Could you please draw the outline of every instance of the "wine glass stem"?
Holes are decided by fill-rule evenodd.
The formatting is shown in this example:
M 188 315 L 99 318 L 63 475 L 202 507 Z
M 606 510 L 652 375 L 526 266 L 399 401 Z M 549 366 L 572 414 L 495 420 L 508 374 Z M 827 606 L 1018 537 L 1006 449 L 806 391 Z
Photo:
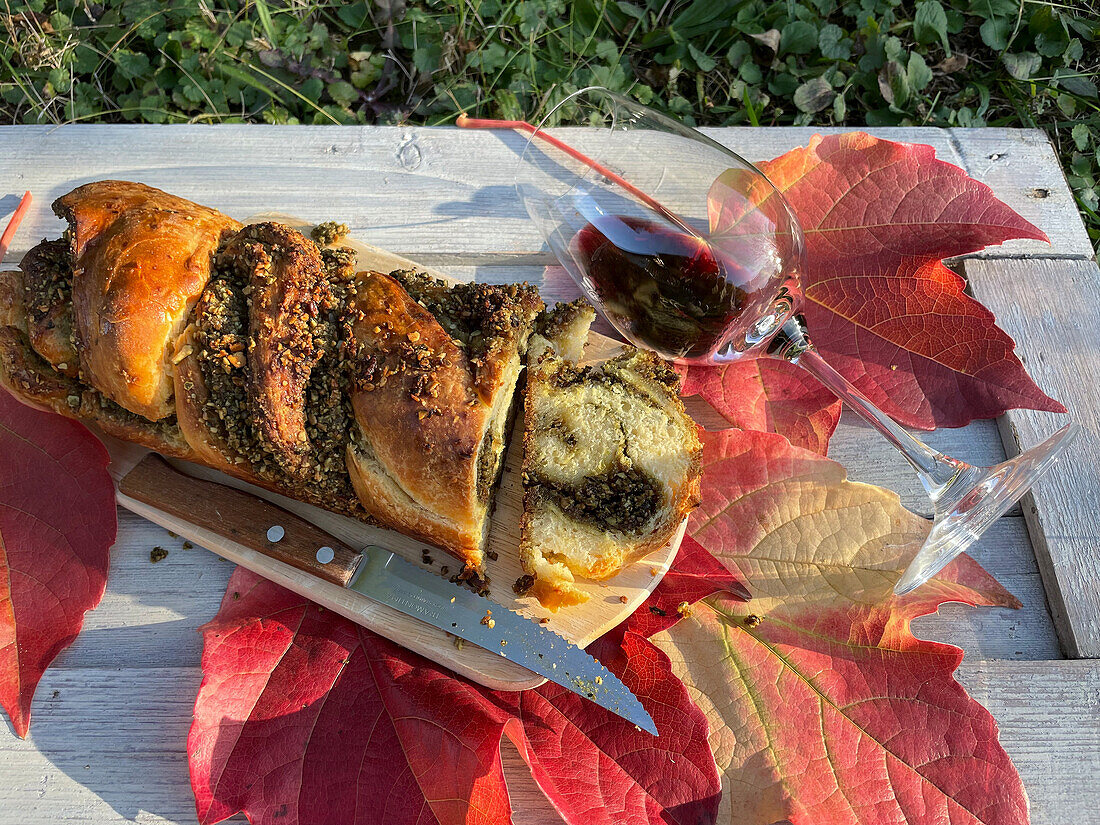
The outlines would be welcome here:
M 872 402 L 857 388 L 823 359 L 809 339 L 800 318 L 796 316 L 787 321 L 773 340 L 769 353 L 795 364 L 806 370 L 876 429 L 899 450 L 916 471 L 934 504 L 943 505 L 940 500 L 961 476 L 975 471 L 970 465 L 934 450 L 899 425 Z

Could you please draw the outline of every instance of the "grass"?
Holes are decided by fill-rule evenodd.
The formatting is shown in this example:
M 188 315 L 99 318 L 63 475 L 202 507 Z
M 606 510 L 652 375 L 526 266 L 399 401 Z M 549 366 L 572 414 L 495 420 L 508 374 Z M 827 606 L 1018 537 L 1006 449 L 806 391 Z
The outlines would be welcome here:
M 1058 150 L 1094 245 L 1100 243 L 1100 47 L 1100 2 L 1038 0 L 687 0 L 503 0 L 328 2 L 304 0 L 125 0 L 113 3 L 0 1 L 0 100 L 4 121 L 20 123 L 119 122 L 450 123 L 461 110 L 480 117 L 537 119 L 575 89 L 592 83 L 608 86 L 697 125 L 892 125 L 1038 127 L 1047 131 Z

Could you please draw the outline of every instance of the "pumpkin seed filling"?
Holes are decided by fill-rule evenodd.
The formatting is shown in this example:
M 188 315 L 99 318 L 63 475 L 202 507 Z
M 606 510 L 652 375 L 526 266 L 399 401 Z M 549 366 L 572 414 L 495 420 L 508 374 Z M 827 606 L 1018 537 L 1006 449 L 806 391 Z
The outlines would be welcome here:
M 542 306 L 536 288 L 527 284 L 496 285 L 473 283 L 451 284 L 414 270 L 397 270 L 389 274 L 401 284 L 414 300 L 430 312 L 460 348 L 464 349 L 473 369 L 477 384 L 489 347 L 502 347 L 528 327 L 532 307 Z
M 71 327 L 72 266 L 68 240 L 63 237 L 53 241 L 43 241 L 27 253 L 20 265 L 24 272 L 24 299 L 28 318 L 33 325 L 39 323 L 57 307 L 67 307 L 69 317 L 68 322 Z
M 259 431 L 257 413 L 248 393 L 251 379 L 248 355 L 256 345 L 249 333 L 249 314 L 256 286 L 248 277 L 256 260 L 244 261 L 231 241 L 219 253 L 213 273 L 195 310 L 198 362 L 209 397 L 201 412 L 204 424 L 252 466 L 253 471 L 261 478 L 314 500 L 356 511 L 359 507 L 343 461 L 350 417 L 343 318 L 348 298 L 353 288 L 355 253 L 346 247 L 320 251 L 323 282 L 308 300 L 301 319 L 293 320 L 287 331 L 301 349 L 308 349 L 313 366 L 304 389 L 305 405 L 304 435 L 308 446 L 294 475 L 287 472 Z M 248 226 L 241 234 L 251 241 Z
M 311 239 L 320 247 L 326 247 L 339 242 L 349 234 L 349 226 L 345 223 L 339 223 L 331 221 L 325 221 L 317 225 L 311 230 L 310 235 Z
M 578 486 L 569 486 L 552 482 L 540 476 L 534 477 L 533 481 L 570 518 L 604 529 L 625 533 L 641 533 L 661 507 L 661 492 L 657 483 L 651 476 L 635 467 L 621 463 L 600 474 L 586 476 Z M 532 484 L 532 479 L 525 479 L 525 483 Z

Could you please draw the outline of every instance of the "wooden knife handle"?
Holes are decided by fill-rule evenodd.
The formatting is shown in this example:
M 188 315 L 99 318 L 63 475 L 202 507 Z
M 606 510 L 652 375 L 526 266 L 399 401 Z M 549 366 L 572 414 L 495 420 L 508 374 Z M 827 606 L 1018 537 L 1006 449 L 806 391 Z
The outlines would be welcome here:
M 301 518 L 254 495 L 223 485 L 191 477 L 177 471 L 159 456 L 150 453 L 119 481 L 119 490 L 125 495 L 236 542 L 260 553 L 340 586 L 349 584 L 362 557 L 361 553 Z

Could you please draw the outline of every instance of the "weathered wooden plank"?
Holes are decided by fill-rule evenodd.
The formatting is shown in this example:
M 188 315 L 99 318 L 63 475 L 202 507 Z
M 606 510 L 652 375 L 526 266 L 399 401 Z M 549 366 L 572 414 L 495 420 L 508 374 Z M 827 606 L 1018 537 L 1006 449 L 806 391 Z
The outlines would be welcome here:
M 1018 352 L 1037 384 L 1064 403 L 1084 432 L 1057 466 L 1034 489 L 1023 505 L 1057 630 L 1068 656 L 1100 658 L 1100 523 L 1096 513 L 1100 483 L 1100 362 L 1097 350 L 1097 319 L 1100 315 L 1100 269 L 1090 261 L 1006 260 L 968 262 L 965 269 L 975 296 L 995 313 L 1001 326 L 1017 341 Z M 1065 423 L 1063 416 L 1014 409 L 1004 416 L 1002 433 L 1009 454 L 1034 445 Z
M 1055 150 L 1046 134 L 1039 129 L 1015 129 L 962 128 L 948 130 L 963 166 L 970 176 L 992 187 L 997 196 L 1026 218 L 1048 233 L 1051 240 L 1050 246 L 1037 241 L 1016 240 L 974 255 L 980 258 L 999 258 L 1009 256 L 1073 257 L 1092 258 L 1094 251 Z
M 14 190 L 0 202 L 0 210 L 15 208 L 15 190 L 31 187 L 38 201 L 11 253 L 10 262 L 41 237 L 57 233 L 61 225 L 46 209 L 52 200 L 80 183 L 107 177 L 140 180 L 242 217 L 273 208 L 315 221 L 335 217 L 346 221 L 363 240 L 433 265 L 460 258 L 488 260 L 513 258 L 549 260 L 540 237 L 520 205 L 514 189 L 515 164 L 526 138 L 513 132 L 401 127 L 121 126 L 74 125 L 63 127 L 0 127 L 0 177 Z M 1082 254 L 1080 222 L 1064 208 L 1070 193 L 1055 165 L 1025 172 L 1052 194 L 1037 200 L 1004 175 L 989 178 L 998 195 L 1050 233 L 1054 245 L 1013 245 L 991 254 Z M 748 128 L 707 130 L 709 134 L 754 161 L 769 158 L 807 142 L 816 132 L 837 130 Z M 960 165 L 965 161 L 955 148 L 955 138 L 943 129 L 870 129 L 886 139 L 931 143 L 941 158 Z M 1004 143 L 1024 164 L 1049 161 L 1031 132 L 1005 132 Z M 581 149 L 600 140 L 596 130 L 577 130 L 571 137 Z M 700 204 L 701 192 L 684 191 L 682 202 Z M 670 206 L 679 207 L 678 196 L 671 194 Z M 975 174 L 994 174 L 976 167 Z
M 184 745 L 201 673 L 193 666 L 140 671 L 93 668 L 48 671 L 40 688 L 43 700 L 36 704 L 31 736 L 19 741 L 6 726 L 0 734 L 0 819 L 25 825 L 44 823 L 105 823 L 121 821 L 195 823 Z M 1081 822 L 1082 813 L 1100 808 L 1100 787 L 1094 776 L 1100 756 L 1100 663 L 1091 661 L 1027 662 L 966 662 L 959 670 L 960 681 L 999 719 L 1002 743 L 1017 765 L 1031 799 L 1032 821 L 1039 823 Z M 512 746 L 505 745 L 504 758 L 517 825 L 545 825 L 557 821 Z

